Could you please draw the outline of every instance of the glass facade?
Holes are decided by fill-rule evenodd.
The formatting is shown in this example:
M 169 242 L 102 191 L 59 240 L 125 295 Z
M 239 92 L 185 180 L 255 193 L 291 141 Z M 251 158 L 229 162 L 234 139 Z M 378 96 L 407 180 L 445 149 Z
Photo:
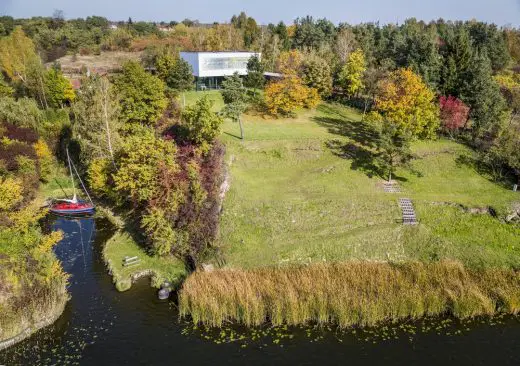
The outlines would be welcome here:
M 207 58 L 202 61 L 201 70 L 226 70 L 247 69 L 247 63 L 250 57 L 220 57 L 216 58 Z

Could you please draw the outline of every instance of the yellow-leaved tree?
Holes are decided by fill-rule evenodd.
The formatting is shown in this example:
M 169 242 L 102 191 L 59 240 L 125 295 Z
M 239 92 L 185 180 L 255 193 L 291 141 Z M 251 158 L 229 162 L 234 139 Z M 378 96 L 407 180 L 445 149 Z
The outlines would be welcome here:
M 435 93 L 429 89 L 420 76 L 416 74 L 411 70 L 402 68 L 393 72 L 379 84 L 379 88 L 376 100 L 376 110 L 383 116 L 385 121 L 392 123 L 401 131 L 414 137 L 425 138 L 432 138 L 439 127 L 439 107 L 436 101 Z
M 350 54 L 344 66 L 343 66 L 339 75 L 339 80 L 340 84 L 347 94 L 349 96 L 353 96 L 364 88 L 363 77 L 366 70 L 366 63 L 364 54 L 362 50 L 358 49 Z
M 27 37 L 20 26 L 17 26 L 9 36 L 0 38 L 0 67 L 11 80 L 19 80 L 26 84 L 29 72 L 35 63 L 39 63 L 39 58 L 36 53 L 34 44 L 31 39 Z
M 303 55 L 296 50 L 281 53 L 278 62 L 278 69 L 283 75 L 282 79 L 271 83 L 265 88 L 265 102 L 269 113 L 275 116 L 289 116 L 294 115 L 295 111 L 300 108 L 314 108 L 320 103 L 320 98 L 317 89 L 306 86 L 303 82 L 301 76 L 303 61 Z

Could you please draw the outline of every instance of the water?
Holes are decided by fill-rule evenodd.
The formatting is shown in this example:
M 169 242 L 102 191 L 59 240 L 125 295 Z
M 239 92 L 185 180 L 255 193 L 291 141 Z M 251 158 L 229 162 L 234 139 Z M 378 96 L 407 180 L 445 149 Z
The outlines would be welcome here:
M 103 220 L 86 219 L 76 220 L 57 218 L 52 224 L 53 228 L 63 230 L 67 236 L 56 246 L 56 254 L 62 260 L 65 270 L 72 275 L 69 290 L 72 296 L 64 313 L 56 323 L 10 349 L 0 352 L 0 365 L 168 365 L 177 364 L 210 365 L 318 365 L 331 364 L 369 365 L 380 364 L 395 365 L 410 364 L 433 365 L 487 365 L 491 364 L 520 365 L 520 322 L 514 317 L 483 319 L 461 324 L 449 320 L 406 323 L 391 327 L 344 333 L 334 330 L 306 328 L 294 329 L 257 329 L 252 331 L 236 327 L 207 331 L 179 319 L 174 304 L 158 300 L 154 289 L 150 288 L 148 280 L 144 279 L 133 285 L 130 291 L 121 294 L 116 291 L 102 261 L 101 248 L 112 233 L 110 226 Z

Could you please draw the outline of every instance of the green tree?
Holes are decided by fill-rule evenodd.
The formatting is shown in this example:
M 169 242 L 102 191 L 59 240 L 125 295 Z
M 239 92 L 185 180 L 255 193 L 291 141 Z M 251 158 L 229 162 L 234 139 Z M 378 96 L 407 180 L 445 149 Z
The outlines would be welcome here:
M 376 117 L 375 120 L 379 122 L 373 122 L 378 132 L 378 152 L 377 159 L 380 168 L 388 177 L 388 181 L 391 181 L 396 169 L 399 167 L 406 167 L 414 157 L 411 151 L 410 146 L 411 135 L 399 129 L 394 123 L 386 121 Z
M 460 98 L 460 89 L 471 62 L 473 53 L 471 40 L 467 29 L 461 25 L 455 28 L 448 28 L 441 33 L 444 43 L 439 51 L 443 57 L 443 65 L 441 68 L 441 74 L 440 89 L 444 95 L 452 95 Z
M 502 120 L 505 107 L 504 99 L 501 97 L 499 86 L 492 77 L 491 63 L 485 54 L 477 53 L 474 56 L 464 76 L 464 80 L 460 90 L 461 98 L 466 104 L 470 106 L 470 117 L 472 121 L 473 142 L 478 138 L 491 137 L 497 134 Z
M 63 74 L 58 68 L 52 66 L 44 75 L 44 79 L 46 99 L 49 106 L 56 108 L 60 108 L 69 103 L 73 102 L 75 98 L 75 93 L 69 80 Z
M 222 118 L 212 111 L 213 102 L 206 96 L 204 96 L 193 105 L 185 108 L 182 113 L 182 118 L 183 124 L 188 133 L 188 138 L 192 141 L 201 146 L 203 151 L 208 151 L 210 145 L 216 138 L 220 134 L 221 126 L 223 122 Z
M 78 94 L 78 99 L 73 105 L 74 120 L 73 129 L 75 138 L 79 141 L 81 148 L 81 153 L 85 161 L 89 162 L 95 159 L 110 159 L 115 166 L 115 155 L 121 144 L 121 138 L 119 134 L 122 124 L 119 119 L 120 111 L 117 97 L 114 88 L 106 77 L 93 76 L 84 80 Z
M 302 73 L 303 73 L 302 78 L 304 84 L 311 88 L 316 89 L 322 98 L 328 97 L 331 93 L 332 89 L 332 75 L 331 70 L 328 63 L 324 59 L 314 56 L 303 62 Z
M 237 72 L 235 74 L 225 79 L 222 83 L 221 93 L 223 97 L 225 105 L 221 113 L 225 117 L 229 118 L 235 122 L 239 123 L 241 138 L 243 141 L 244 137 L 243 127 L 242 125 L 241 116 L 247 108 L 247 102 L 246 104 L 247 96 L 246 89 L 242 86 L 242 81 Z
M 227 104 L 239 101 L 245 102 L 247 96 L 246 89 L 244 88 L 242 80 L 238 73 L 234 73 L 233 75 L 225 78 L 221 85 L 222 89 L 220 91 L 224 101 Z
M 163 55 L 158 58 L 156 64 L 157 72 L 157 76 L 166 83 L 167 86 L 175 90 L 184 91 L 192 89 L 194 84 L 194 78 L 192 69 L 189 63 L 188 63 L 183 59 L 179 57 L 174 57 L 170 55 Z
M 167 100 L 164 93 L 165 85 L 159 78 L 148 73 L 144 69 L 137 61 L 129 61 L 123 65 L 122 73 L 115 80 L 115 85 L 120 98 L 121 110 L 121 115 L 124 120 L 130 122 L 135 122 L 147 125 L 153 125 L 161 116 L 167 105 Z
M 256 94 L 256 90 L 262 88 L 265 82 L 264 73 L 264 69 L 262 63 L 257 55 L 253 55 L 248 61 L 247 66 L 247 75 L 245 79 L 247 86 L 254 89 Z
M 364 86 L 363 79 L 364 73 L 366 70 L 366 66 L 364 54 L 362 50 L 358 49 L 350 54 L 347 61 L 343 67 L 339 75 L 339 83 L 347 93 L 347 95 L 352 96 L 362 90 Z
M 0 97 L 8 96 L 12 96 L 14 92 L 14 89 L 7 84 L 2 73 L 0 73 Z
M 151 199 L 158 193 L 159 187 L 159 173 L 161 168 L 175 173 L 179 168 L 175 160 L 176 154 L 176 146 L 170 141 L 166 141 L 158 138 L 154 135 L 154 131 L 144 126 L 138 134 L 134 134 L 126 138 L 123 143 L 117 157 L 117 162 L 118 170 L 113 176 L 115 187 L 120 193 L 127 194 L 136 204 L 143 203 Z

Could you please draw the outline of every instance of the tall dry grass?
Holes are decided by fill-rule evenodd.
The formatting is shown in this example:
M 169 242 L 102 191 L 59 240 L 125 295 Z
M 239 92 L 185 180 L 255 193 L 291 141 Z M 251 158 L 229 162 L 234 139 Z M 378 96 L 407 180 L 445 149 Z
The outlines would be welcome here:
M 459 318 L 464 318 L 501 312 L 517 314 L 520 310 L 520 274 L 510 270 L 489 269 L 480 271 L 467 269 L 459 262 L 444 261 L 433 263 L 420 263 L 416 262 L 399 264 L 364 262 L 352 262 L 333 264 L 315 264 L 310 266 L 279 268 L 266 268 L 250 270 L 218 270 L 211 272 L 196 272 L 185 281 L 179 297 L 181 316 L 191 316 L 194 322 L 219 327 L 224 321 L 235 321 L 252 327 L 269 321 L 273 324 L 335 323 L 342 327 L 355 325 L 368 326 L 387 321 L 394 321 L 405 318 L 416 318 L 450 313 Z

